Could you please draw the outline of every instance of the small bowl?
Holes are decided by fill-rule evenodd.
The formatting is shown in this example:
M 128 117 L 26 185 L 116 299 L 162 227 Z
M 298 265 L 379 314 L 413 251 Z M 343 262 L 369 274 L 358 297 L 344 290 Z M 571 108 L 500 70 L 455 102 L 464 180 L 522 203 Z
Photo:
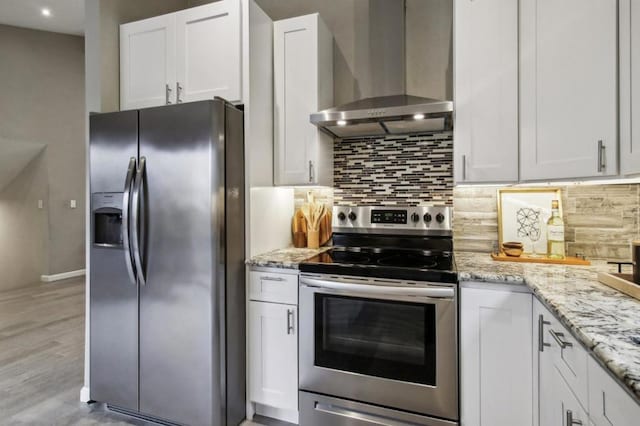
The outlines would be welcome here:
M 502 245 L 503 248 L 519 249 L 523 249 L 523 243 L 519 242 L 503 242 Z
M 503 251 L 507 256 L 512 257 L 519 257 L 522 255 L 523 251 L 523 249 L 521 248 L 513 248 L 503 247 Z

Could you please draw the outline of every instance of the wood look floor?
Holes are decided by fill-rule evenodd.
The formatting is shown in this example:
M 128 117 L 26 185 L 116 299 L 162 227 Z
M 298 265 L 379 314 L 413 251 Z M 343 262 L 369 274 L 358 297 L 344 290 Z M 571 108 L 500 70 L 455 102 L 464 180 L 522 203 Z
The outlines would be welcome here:
M 0 293 L 0 425 L 40 426 L 97 425 L 148 425 L 149 423 L 132 419 L 107 411 L 99 404 L 86 404 L 79 401 L 80 390 L 83 386 L 84 352 L 84 317 L 85 295 L 84 278 L 56 282 L 37 284 L 26 288 Z M 243 426 L 257 425 L 271 422 L 258 419 L 262 423 L 244 422 Z

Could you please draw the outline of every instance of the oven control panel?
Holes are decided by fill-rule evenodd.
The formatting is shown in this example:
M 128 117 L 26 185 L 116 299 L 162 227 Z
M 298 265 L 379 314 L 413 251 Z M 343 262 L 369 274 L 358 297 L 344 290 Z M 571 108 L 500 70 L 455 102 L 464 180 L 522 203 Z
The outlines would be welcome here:
M 371 210 L 371 218 L 370 220 L 372 224 L 407 224 L 407 210 L 376 210 Z
M 452 208 L 447 206 L 420 206 L 414 207 L 378 206 L 334 206 L 332 226 L 334 232 L 372 233 L 396 234 L 401 235 L 406 234 L 439 235 L 448 236 L 452 235 Z

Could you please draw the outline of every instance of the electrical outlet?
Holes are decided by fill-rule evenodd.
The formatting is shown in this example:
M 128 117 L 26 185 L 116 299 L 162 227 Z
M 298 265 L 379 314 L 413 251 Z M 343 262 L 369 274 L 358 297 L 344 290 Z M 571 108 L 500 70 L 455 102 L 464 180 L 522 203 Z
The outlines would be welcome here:
M 73 209 L 77 208 L 77 201 L 75 200 L 70 200 L 70 208 Z
M 37 205 L 38 209 L 43 209 L 43 200 L 38 200 Z

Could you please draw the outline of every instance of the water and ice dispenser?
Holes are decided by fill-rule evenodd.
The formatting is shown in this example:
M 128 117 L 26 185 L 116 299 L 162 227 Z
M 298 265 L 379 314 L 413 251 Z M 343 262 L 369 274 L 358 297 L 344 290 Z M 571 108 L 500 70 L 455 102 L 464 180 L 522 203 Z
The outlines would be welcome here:
M 92 233 L 92 242 L 95 246 L 102 247 L 122 247 L 123 243 L 122 230 L 122 213 L 123 193 L 94 193 L 92 196 L 92 222 L 93 226 Z

